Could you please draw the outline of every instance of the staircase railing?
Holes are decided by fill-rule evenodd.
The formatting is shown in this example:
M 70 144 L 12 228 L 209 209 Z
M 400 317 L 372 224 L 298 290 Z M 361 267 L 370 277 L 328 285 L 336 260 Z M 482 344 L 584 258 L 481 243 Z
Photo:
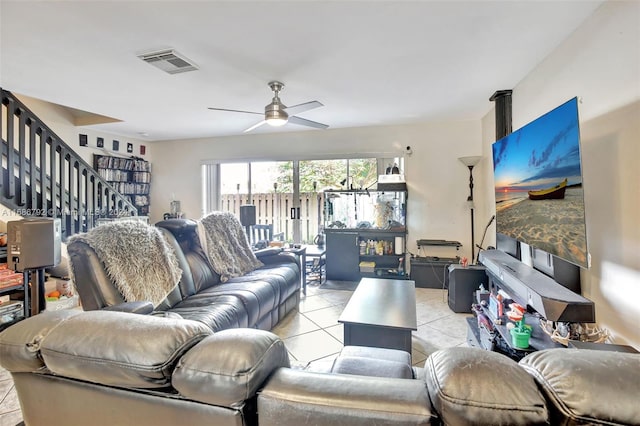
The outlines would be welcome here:
M 25 217 L 52 217 L 61 219 L 63 239 L 78 232 L 85 232 L 96 226 L 98 219 L 138 215 L 135 206 L 109 184 L 86 162 L 31 111 L 10 92 L 0 89 L 1 103 L 0 136 L 2 140 L 0 188 L 0 203 L 17 215 Z

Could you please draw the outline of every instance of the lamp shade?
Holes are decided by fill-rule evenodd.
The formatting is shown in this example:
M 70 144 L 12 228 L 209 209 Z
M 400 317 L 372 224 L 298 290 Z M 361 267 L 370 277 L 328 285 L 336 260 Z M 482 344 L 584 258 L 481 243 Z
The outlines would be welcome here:
M 464 156 L 466 157 L 461 157 L 457 158 L 466 166 L 469 167 L 473 167 L 479 163 L 482 158 L 482 156 Z

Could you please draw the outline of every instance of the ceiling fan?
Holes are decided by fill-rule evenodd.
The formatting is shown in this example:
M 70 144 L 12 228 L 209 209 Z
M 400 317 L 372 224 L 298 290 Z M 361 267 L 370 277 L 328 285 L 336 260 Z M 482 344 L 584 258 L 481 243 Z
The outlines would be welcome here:
M 249 111 L 209 107 L 208 109 L 220 111 L 236 112 L 261 115 L 265 116 L 263 120 L 253 125 L 244 131 L 246 133 L 266 124 L 276 127 L 289 123 L 321 129 L 325 129 L 329 127 L 328 125 L 302 118 L 294 115 L 313 109 L 324 106 L 323 104 L 317 101 L 312 101 L 288 107 L 282 103 L 279 97 L 279 92 L 284 88 L 284 84 L 278 81 L 271 81 L 268 84 L 274 94 L 271 103 L 265 106 L 264 113 Z

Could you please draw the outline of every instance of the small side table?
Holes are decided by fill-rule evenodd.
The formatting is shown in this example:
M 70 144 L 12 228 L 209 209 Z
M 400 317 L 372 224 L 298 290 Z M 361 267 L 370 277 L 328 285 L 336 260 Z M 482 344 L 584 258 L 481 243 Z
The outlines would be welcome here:
M 318 275 L 318 283 L 322 285 L 323 279 L 323 275 L 324 265 L 326 262 L 326 247 L 324 246 L 320 247 L 316 245 L 306 245 L 306 257 L 313 259 L 313 264 L 311 270 L 312 273 L 317 271 Z M 317 266 L 316 263 L 316 259 L 317 261 Z
M 300 269 L 301 279 L 301 286 L 304 294 L 306 295 L 306 284 L 307 286 L 306 277 L 306 256 L 307 246 L 302 246 L 298 248 L 290 247 L 292 248 L 284 248 L 282 252 L 289 253 L 294 255 L 298 261 Z

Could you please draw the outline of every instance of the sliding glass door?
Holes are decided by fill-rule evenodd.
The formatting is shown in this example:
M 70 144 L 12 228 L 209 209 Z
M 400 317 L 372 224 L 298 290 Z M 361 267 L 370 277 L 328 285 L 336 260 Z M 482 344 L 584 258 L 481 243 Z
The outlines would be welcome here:
M 214 210 L 229 211 L 239 216 L 240 205 L 256 204 L 257 224 L 274 224 L 274 233 L 283 233 L 286 242 L 312 243 L 316 235 L 322 232 L 324 220 L 324 189 L 370 189 L 377 183 L 377 176 L 386 163 L 374 158 L 342 159 L 217 163 L 203 164 L 202 169 L 203 181 L 203 215 Z

